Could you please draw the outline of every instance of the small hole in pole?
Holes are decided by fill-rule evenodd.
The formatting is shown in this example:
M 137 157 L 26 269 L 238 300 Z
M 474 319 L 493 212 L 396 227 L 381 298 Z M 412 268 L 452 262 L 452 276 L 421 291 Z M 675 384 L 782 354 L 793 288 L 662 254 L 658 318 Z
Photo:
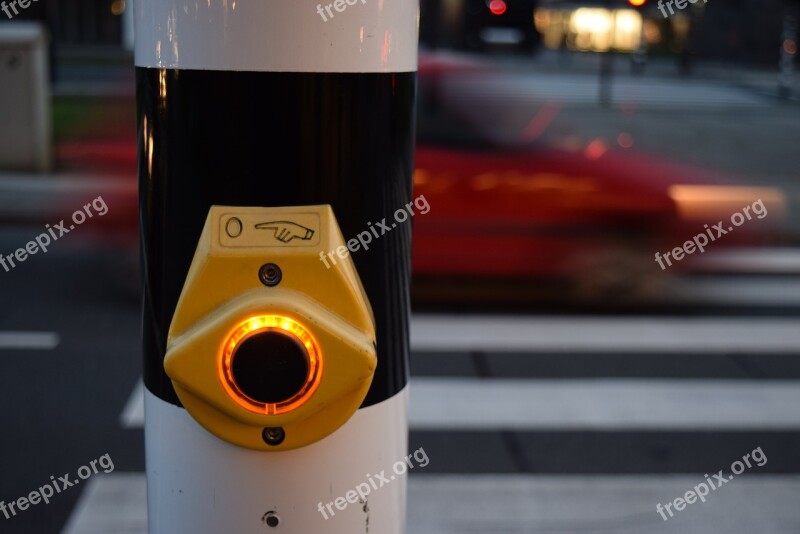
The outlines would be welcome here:
M 264 523 L 265 523 L 270 527 L 277 527 L 280 523 L 280 519 L 274 511 L 269 511 L 264 515 L 262 519 Z

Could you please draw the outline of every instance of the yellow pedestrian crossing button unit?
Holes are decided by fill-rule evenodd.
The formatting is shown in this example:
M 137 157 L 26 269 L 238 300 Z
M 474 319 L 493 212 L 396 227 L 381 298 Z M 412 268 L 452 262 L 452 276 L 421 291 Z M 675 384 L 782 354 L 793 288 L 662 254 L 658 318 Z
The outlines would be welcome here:
M 333 433 L 355 413 L 366 396 L 377 364 L 374 315 L 350 256 L 328 269 L 319 260 L 320 251 L 334 250 L 345 243 L 330 205 L 301 207 L 263 208 L 215 206 L 211 208 L 170 326 L 164 367 L 183 405 L 196 421 L 219 438 L 242 447 L 261 450 L 286 450 L 308 445 Z

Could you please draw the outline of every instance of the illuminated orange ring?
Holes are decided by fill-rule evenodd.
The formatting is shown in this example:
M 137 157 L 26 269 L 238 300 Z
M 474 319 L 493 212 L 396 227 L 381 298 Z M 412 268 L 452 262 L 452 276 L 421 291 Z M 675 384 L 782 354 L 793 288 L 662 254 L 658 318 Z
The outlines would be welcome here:
M 278 415 L 292 411 L 307 402 L 317 389 L 321 381 L 323 364 L 322 354 L 318 344 L 309 331 L 302 325 L 291 318 L 279 315 L 260 315 L 245 320 L 234 328 L 221 347 L 220 367 L 219 371 L 222 384 L 228 395 L 238 404 L 249 411 L 263 415 Z M 234 379 L 232 366 L 234 355 L 238 346 L 250 336 L 269 331 L 277 332 L 290 337 L 304 347 L 308 364 L 308 370 L 304 384 L 298 392 L 288 399 L 275 403 L 265 403 L 252 398 L 242 391 Z

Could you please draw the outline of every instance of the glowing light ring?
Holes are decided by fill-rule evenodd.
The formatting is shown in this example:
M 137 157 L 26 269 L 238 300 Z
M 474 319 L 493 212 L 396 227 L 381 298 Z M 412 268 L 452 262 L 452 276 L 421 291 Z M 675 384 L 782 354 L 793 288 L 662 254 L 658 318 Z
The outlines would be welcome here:
M 311 334 L 303 325 L 288 317 L 277 315 L 260 315 L 248 319 L 237 325 L 228 336 L 221 347 L 219 373 L 222 384 L 227 394 L 240 406 L 252 412 L 263 415 L 276 415 L 290 412 L 305 403 L 316 391 L 321 381 L 323 364 L 322 354 L 318 344 Z M 305 349 L 308 366 L 306 379 L 301 389 L 289 399 L 275 403 L 265 403 L 252 398 L 243 392 L 234 379 L 232 365 L 235 351 L 247 338 L 265 332 L 276 332 L 294 339 Z

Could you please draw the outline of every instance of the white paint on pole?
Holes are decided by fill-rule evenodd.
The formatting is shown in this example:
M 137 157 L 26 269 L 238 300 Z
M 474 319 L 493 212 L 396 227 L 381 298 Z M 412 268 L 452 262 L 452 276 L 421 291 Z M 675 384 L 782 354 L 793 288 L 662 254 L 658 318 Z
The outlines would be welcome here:
M 135 4 L 136 39 L 136 67 L 230 71 L 341 73 L 414 72 L 417 68 L 418 2 L 407 0 L 339 0 L 335 3 L 346 8 L 342 12 L 332 9 L 333 17 L 329 17 L 326 8 L 333 0 L 230 0 L 188 3 L 184 0 L 139 0 Z M 327 21 L 318 13 L 320 5 Z
M 370 492 L 367 503 L 351 503 L 343 510 L 334 507 L 335 516 L 325 519 L 318 509 L 318 503 L 325 505 L 341 497 L 384 469 L 389 477 L 395 462 L 404 460 L 407 453 L 407 422 L 408 388 L 383 402 L 360 410 L 343 426 L 323 440 L 302 448 L 280 452 L 253 451 L 232 445 L 217 438 L 206 431 L 183 409 L 160 399 L 145 389 L 145 408 L 147 423 L 145 438 L 148 477 L 149 532 L 154 533 L 184 534 L 205 532 L 212 533 L 261 534 L 268 530 L 262 519 L 265 513 L 273 510 L 280 519 L 280 531 L 294 534 L 307 533 L 350 534 L 369 531 L 384 534 L 405 534 L 406 476 L 401 476 Z

